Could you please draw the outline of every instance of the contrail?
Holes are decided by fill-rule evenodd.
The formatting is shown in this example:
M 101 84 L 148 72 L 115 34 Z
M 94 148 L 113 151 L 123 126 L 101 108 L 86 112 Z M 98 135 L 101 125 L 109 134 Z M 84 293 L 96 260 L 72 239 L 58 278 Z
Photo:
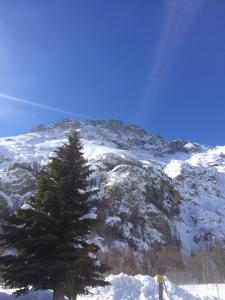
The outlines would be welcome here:
M 154 62 L 148 75 L 140 104 L 138 115 L 138 121 L 146 117 L 155 104 L 156 99 L 162 87 L 163 81 L 167 75 L 169 70 L 172 66 L 177 52 L 184 42 L 189 32 L 194 25 L 198 15 L 201 11 L 208 1 L 206 0 L 165 0 L 164 14 L 164 20 L 158 42 Z
M 78 114 L 64 110 L 59 109 L 57 108 L 42 104 L 30 101 L 20 98 L 9 95 L 2 93 L 0 93 L 0 98 L 2 99 L 11 101 L 20 103 L 25 104 L 36 107 L 47 110 L 64 114 L 70 114 L 68 115 L 78 116 Z M 82 116 L 80 115 L 79 115 L 80 117 Z

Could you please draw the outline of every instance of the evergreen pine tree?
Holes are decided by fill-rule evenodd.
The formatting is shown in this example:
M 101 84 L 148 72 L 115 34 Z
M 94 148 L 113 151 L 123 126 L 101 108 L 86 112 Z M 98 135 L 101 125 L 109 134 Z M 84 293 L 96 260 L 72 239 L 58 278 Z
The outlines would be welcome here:
M 29 199 L 28 203 L 6 219 L 3 226 L 4 231 L 1 236 L 5 249 L 15 249 L 15 254 L 6 253 L 0 259 L 2 278 L 4 285 L 11 288 L 17 288 L 16 295 L 26 294 L 31 290 L 40 290 L 53 289 L 53 300 L 63 300 L 65 295 L 72 299 L 76 299 L 77 294 L 83 294 L 88 293 L 87 286 L 104 286 L 108 284 L 101 274 L 107 270 L 106 266 L 101 264 L 96 257 L 99 247 L 88 241 L 88 237 L 96 221 L 91 216 L 94 207 L 92 197 L 95 191 L 89 188 L 88 179 L 92 172 L 82 153 L 82 146 L 78 132 L 72 132 L 68 137 L 68 143 L 59 148 L 49 164 L 47 170 L 40 175 L 37 182 L 37 188 L 34 196 Z

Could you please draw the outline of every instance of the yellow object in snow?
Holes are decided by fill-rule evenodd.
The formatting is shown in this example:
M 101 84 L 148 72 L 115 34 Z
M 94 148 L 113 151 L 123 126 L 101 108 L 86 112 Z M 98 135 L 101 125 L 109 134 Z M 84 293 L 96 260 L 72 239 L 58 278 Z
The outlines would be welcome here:
M 164 276 L 162 275 L 157 275 L 157 283 L 159 283 L 163 284 L 164 282 Z

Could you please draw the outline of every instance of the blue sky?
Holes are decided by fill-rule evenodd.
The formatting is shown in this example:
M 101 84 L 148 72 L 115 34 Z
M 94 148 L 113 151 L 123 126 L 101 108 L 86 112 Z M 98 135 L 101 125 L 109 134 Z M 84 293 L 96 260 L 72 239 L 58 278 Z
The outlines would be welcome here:
M 207 144 L 225 144 L 224 134 L 225 126 L 225 0 L 115 0 L 111 1 L 99 0 L 38 0 L 0 0 L 0 136 L 14 135 L 25 131 L 40 123 L 50 123 L 63 118 L 72 117 L 79 120 L 90 119 L 119 119 L 127 123 L 136 123 L 151 132 L 159 134 L 166 138 L 183 137 Z

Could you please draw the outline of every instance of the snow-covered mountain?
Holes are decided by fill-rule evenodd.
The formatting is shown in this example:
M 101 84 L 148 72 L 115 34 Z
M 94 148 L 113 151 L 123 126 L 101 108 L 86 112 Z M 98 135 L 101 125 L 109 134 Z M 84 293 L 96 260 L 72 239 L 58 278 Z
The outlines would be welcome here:
M 168 141 L 156 135 L 150 134 L 136 125 L 125 125 L 119 121 L 99 121 L 93 120 L 81 122 L 65 120 L 49 126 L 40 125 L 23 135 L 0 138 L 0 203 L 3 211 L 8 206 L 14 208 L 23 204 L 33 192 L 38 171 L 47 164 L 49 157 L 53 155 L 56 148 L 66 141 L 66 135 L 72 128 L 80 131 L 84 146 L 84 155 L 90 162 L 95 172 L 91 180 L 99 189 L 96 213 L 102 221 L 97 228 L 96 235 L 104 250 L 109 246 L 122 247 L 128 245 L 134 249 L 146 250 L 157 244 L 181 243 L 183 249 L 190 250 L 203 245 L 208 245 L 217 240 L 225 241 L 225 146 L 209 147 L 181 139 Z

